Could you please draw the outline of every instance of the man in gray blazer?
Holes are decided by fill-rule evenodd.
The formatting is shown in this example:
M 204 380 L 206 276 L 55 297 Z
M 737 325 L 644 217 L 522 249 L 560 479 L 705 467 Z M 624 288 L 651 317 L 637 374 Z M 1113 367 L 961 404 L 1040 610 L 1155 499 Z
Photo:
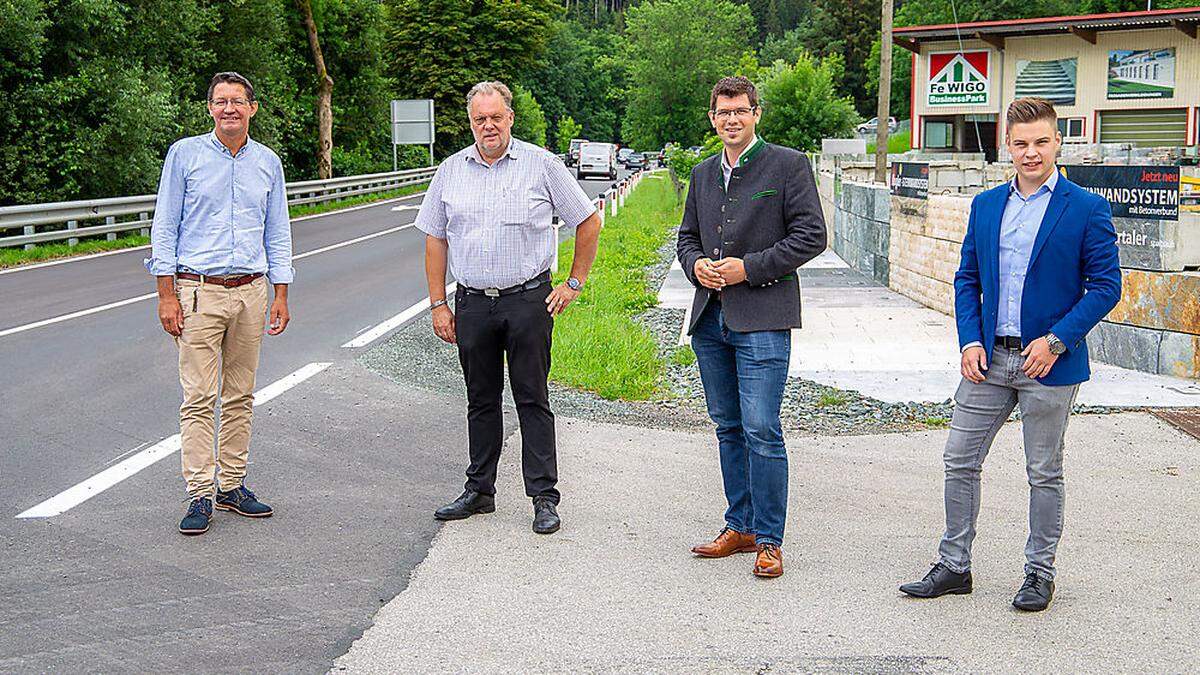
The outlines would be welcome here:
M 715 540 L 692 548 L 701 557 L 723 557 L 740 552 L 757 552 L 753 573 L 761 577 L 777 577 L 783 573 L 781 548 L 787 507 L 788 464 L 779 413 L 789 365 L 792 328 L 800 327 L 800 290 L 796 269 L 826 249 L 826 229 L 811 167 L 803 153 L 764 142 L 754 132 L 762 113 L 754 85 L 743 76 L 720 79 L 711 92 L 709 118 L 724 147 L 721 153 L 702 162 L 693 169 L 678 240 L 678 257 L 687 276 L 697 288 L 689 328 L 702 377 L 709 413 L 716 427 L 726 500 L 725 526 Z

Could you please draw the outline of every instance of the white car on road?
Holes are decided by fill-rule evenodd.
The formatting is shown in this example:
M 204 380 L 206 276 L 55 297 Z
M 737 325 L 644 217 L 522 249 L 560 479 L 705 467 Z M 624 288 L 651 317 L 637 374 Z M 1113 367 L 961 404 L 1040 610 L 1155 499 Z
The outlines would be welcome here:
M 615 181 L 618 172 L 617 165 L 617 153 L 615 145 L 610 143 L 584 143 L 581 148 L 576 175 L 577 179 L 587 176 L 603 176 Z

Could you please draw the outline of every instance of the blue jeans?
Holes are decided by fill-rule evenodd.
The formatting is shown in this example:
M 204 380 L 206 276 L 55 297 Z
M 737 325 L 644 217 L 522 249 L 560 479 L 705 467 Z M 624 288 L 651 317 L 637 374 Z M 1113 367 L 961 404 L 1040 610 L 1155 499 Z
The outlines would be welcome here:
M 727 526 L 735 531 L 755 534 L 757 543 L 782 544 L 787 509 L 788 465 L 780 418 L 780 407 L 787 376 L 791 342 L 790 330 L 734 332 L 725 325 L 720 303 L 712 302 L 705 310 L 696 325 L 692 339 L 706 396 L 708 412 L 716 427 L 724 486 L 728 505 L 725 517 Z

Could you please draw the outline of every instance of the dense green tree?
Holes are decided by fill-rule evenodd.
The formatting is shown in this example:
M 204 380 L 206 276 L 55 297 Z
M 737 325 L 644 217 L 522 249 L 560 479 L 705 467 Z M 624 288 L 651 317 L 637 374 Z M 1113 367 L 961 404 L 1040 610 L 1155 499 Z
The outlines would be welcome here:
M 869 56 L 872 42 L 879 37 L 880 25 L 880 0 L 813 0 L 812 10 L 804 24 L 797 29 L 804 48 L 813 55 L 822 58 L 834 55 L 840 56 L 845 66 L 837 84 L 839 92 L 852 97 L 859 112 L 865 114 L 874 110 L 876 101 L 866 90 L 867 75 L 865 65 Z
M 755 29 L 749 8 L 726 0 L 659 0 L 629 8 L 626 18 L 629 89 L 627 113 L 623 121 L 623 137 L 630 144 L 640 149 L 658 148 L 670 140 L 686 146 L 699 142 L 710 127 L 706 114 L 711 88 L 719 78 L 736 72 Z
M 541 147 L 546 146 L 547 136 L 547 124 L 544 112 L 538 101 L 528 89 L 516 83 L 511 89 L 513 96 L 512 105 L 515 115 L 512 131 L 513 136 Z
M 582 126 L 577 123 L 569 114 L 559 121 L 557 131 L 556 142 L 558 153 L 565 153 L 569 151 L 571 139 L 581 137 L 582 131 Z
M 612 31 L 585 27 L 577 21 L 566 21 L 556 26 L 543 58 L 521 75 L 520 81 L 532 91 L 545 111 L 552 136 L 557 137 L 557 123 L 568 114 L 582 125 L 584 137 L 598 141 L 615 142 L 621 140 L 620 122 L 625 111 L 625 65 L 619 36 Z
M 803 53 L 793 65 L 777 61 L 764 75 L 759 87 L 763 108 L 763 115 L 759 127 L 764 137 L 776 143 L 805 151 L 819 151 L 821 138 L 848 137 L 862 118 L 855 111 L 852 98 L 838 95 L 836 85 L 844 67 L 839 56 L 833 55 L 819 60 Z
M 558 0 L 388 0 L 384 0 L 387 29 L 386 42 L 389 71 L 402 98 L 433 98 L 437 117 L 437 150 L 441 157 L 472 142 L 465 107 L 465 95 L 473 84 L 484 80 L 501 80 L 511 85 L 517 81 L 515 75 L 528 69 L 543 53 L 555 19 L 563 12 Z

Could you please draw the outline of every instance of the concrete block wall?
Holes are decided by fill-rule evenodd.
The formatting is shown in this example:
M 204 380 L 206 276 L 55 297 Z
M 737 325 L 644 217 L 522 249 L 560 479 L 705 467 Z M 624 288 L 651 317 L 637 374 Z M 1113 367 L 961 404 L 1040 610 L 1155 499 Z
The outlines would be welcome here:
M 833 250 L 853 268 L 884 285 L 888 285 L 890 273 L 888 254 L 890 247 L 891 230 L 889 225 L 890 215 L 890 196 L 885 186 L 859 183 L 842 180 L 836 200 L 832 245 Z

